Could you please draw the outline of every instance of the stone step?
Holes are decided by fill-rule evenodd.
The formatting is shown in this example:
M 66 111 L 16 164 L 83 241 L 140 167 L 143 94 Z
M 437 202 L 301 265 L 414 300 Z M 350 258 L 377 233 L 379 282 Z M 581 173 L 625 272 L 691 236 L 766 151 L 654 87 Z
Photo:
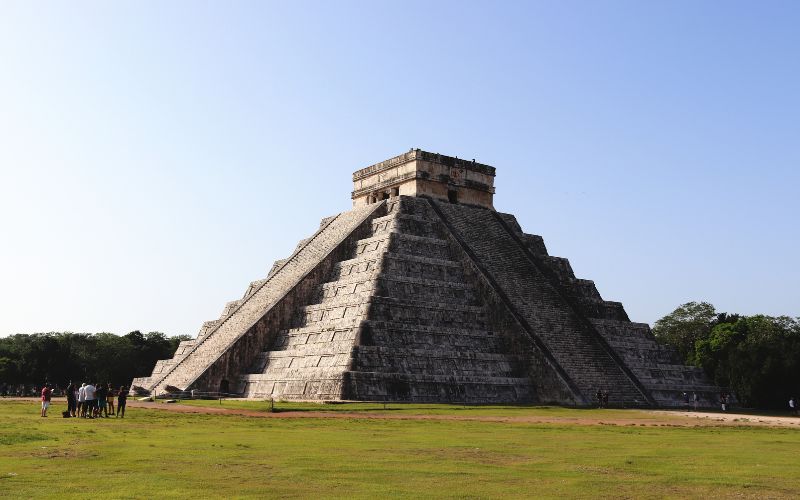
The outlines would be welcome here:
M 355 327 L 345 329 L 321 331 L 317 332 L 301 333 L 294 334 L 284 333 L 279 334 L 271 350 L 279 350 L 292 349 L 301 346 L 334 343 L 345 343 L 352 346 L 354 342 L 356 334 Z
M 383 273 L 387 275 L 412 277 L 459 283 L 463 283 L 465 279 L 461 263 L 453 260 L 410 255 L 388 252 L 383 255 Z
M 436 215 L 425 200 L 415 197 L 401 196 L 394 200 L 390 200 L 387 204 L 387 213 L 399 213 L 418 216 L 428 219 L 437 219 Z
M 268 281 L 267 278 L 262 279 L 254 281 L 250 283 L 248 287 L 243 296 L 243 300 L 245 300 L 251 296 L 254 292 Z
M 264 363 L 262 368 L 258 371 L 264 374 L 273 374 L 277 377 L 282 377 L 286 370 L 308 369 L 341 367 L 346 367 L 350 364 L 351 356 L 350 352 L 326 354 L 309 354 L 294 356 L 279 356 L 283 353 L 288 351 L 273 351 L 269 355 L 262 358 Z
M 262 352 L 261 355 L 266 359 L 272 359 L 287 358 L 309 356 L 328 356 L 340 354 L 347 354 L 351 353 L 353 349 L 353 345 L 352 341 L 335 341 L 331 342 L 318 342 L 310 344 L 297 344 L 286 348 Z
M 370 304 L 369 318 L 376 321 L 388 321 L 405 324 L 416 325 L 458 328 L 462 327 L 473 328 L 483 328 L 487 326 L 487 316 L 485 308 L 478 306 L 456 304 L 444 302 L 405 300 L 387 297 L 373 297 Z
M 243 375 L 242 380 L 246 382 L 265 381 L 300 381 L 316 379 L 329 379 L 327 380 L 341 379 L 346 365 L 328 365 L 315 367 L 307 366 L 293 368 L 269 369 L 264 373 L 256 373 Z
M 332 322 L 333 325 L 350 324 L 360 318 L 366 318 L 368 313 L 371 319 L 432 326 L 475 327 L 479 328 L 486 325 L 486 312 L 484 307 L 445 302 L 419 301 L 379 296 L 349 297 L 339 301 L 310 305 L 298 309 L 294 322 L 295 327 L 308 326 L 323 322 Z M 347 320 L 343 324 L 340 320 Z
M 336 281 L 340 279 L 346 279 L 351 277 L 355 279 L 360 276 L 367 277 L 372 277 L 376 275 L 380 269 L 380 265 L 383 259 L 382 255 L 375 253 L 365 255 L 361 255 L 354 258 L 340 261 L 333 265 L 328 281 Z
M 359 274 L 374 276 L 380 270 L 383 275 L 415 277 L 462 283 L 464 279 L 462 267 L 460 263 L 452 260 L 431 258 L 427 257 L 401 254 L 390 252 L 386 252 L 382 254 L 369 254 L 338 262 L 333 267 L 328 281 L 335 281 L 352 277 L 356 280 Z
M 375 236 L 390 232 L 401 233 L 424 237 L 438 238 L 438 221 L 414 215 L 398 213 L 394 213 L 380 218 L 373 219 L 372 224 L 372 233 Z
M 360 337 L 361 345 L 376 345 L 388 347 L 403 347 L 426 348 L 439 347 L 454 350 L 476 350 L 484 352 L 496 352 L 502 347 L 502 341 L 497 335 L 490 331 L 479 329 L 437 327 L 365 320 L 360 323 L 361 332 Z M 354 342 L 356 337 L 356 327 L 333 329 L 325 325 L 316 324 L 311 326 L 282 331 L 278 336 L 273 347 L 275 350 L 289 348 L 300 345 L 333 342 Z
M 296 336 L 318 334 L 328 334 L 333 335 L 334 333 L 353 332 L 355 327 L 337 327 L 326 325 L 309 325 L 307 326 L 297 327 L 280 331 L 280 335 Z
M 268 273 L 268 277 L 270 277 L 286 263 L 289 259 L 290 258 L 285 258 L 287 259 L 282 259 L 276 260 L 271 268 Z
M 573 294 L 573 299 L 580 307 L 583 313 L 588 318 L 594 318 L 614 320 L 627 321 L 628 316 L 620 302 L 600 300 L 581 296 L 577 296 Z M 567 289 L 567 294 L 571 291 Z
M 461 375 L 455 376 L 368 372 L 357 371 L 348 373 L 349 384 L 345 392 L 344 398 L 371 401 L 441 402 L 446 401 L 461 403 L 525 402 L 536 400 L 535 392 L 528 378 L 500 377 L 490 377 L 474 375 Z
M 204 322 L 201 328 L 198 333 L 197 339 L 198 341 L 203 338 L 216 327 L 220 320 L 212 320 Z
M 359 346 L 353 352 L 354 363 L 353 370 L 360 371 L 439 375 L 477 375 L 493 377 L 500 377 L 519 376 L 523 375 L 519 369 L 519 362 L 501 354 L 449 351 L 441 349 L 414 349 L 390 348 L 371 346 Z
M 389 322 L 366 321 L 361 324 L 360 345 L 373 345 L 387 347 L 403 347 L 423 349 L 439 348 L 448 349 L 452 351 L 468 351 L 473 350 L 490 353 L 498 352 L 502 349 L 503 341 L 491 331 L 479 329 L 435 327 Z
M 243 380 L 245 397 L 261 399 L 322 401 L 329 400 L 338 400 L 342 399 L 343 382 L 342 371 L 335 373 L 317 376 L 312 378 L 280 380 Z
M 220 316 L 220 320 L 221 320 L 230 315 L 242 302 L 242 300 L 236 300 L 227 302 Z
M 360 240 L 356 243 L 355 256 L 373 253 L 381 253 L 386 251 L 390 251 L 394 253 L 427 257 L 446 260 L 450 258 L 449 243 L 444 239 L 393 232 L 388 232 Z
M 329 303 L 336 300 L 340 300 L 344 297 L 372 295 L 400 298 L 411 297 L 417 300 L 430 300 L 467 305 L 476 305 L 477 300 L 470 286 L 463 283 L 439 280 L 383 274 L 375 277 L 358 276 L 322 284 L 317 294 L 317 302 L 322 303 Z

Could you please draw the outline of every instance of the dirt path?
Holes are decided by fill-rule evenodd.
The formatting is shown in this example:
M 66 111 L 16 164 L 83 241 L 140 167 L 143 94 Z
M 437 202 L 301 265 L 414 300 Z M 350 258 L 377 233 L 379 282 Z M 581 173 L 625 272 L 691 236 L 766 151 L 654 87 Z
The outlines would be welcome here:
M 560 416 L 553 417 L 530 415 L 522 416 L 440 415 L 391 414 L 392 410 L 352 412 L 338 411 L 281 411 L 274 413 L 251 410 L 208 406 L 204 407 L 172 404 L 132 401 L 128 405 L 135 408 L 146 408 L 185 413 L 238 415 L 261 418 L 329 418 L 352 419 L 391 419 L 395 420 L 470 421 L 509 423 L 541 423 L 587 425 L 650 426 L 678 426 L 682 427 L 705 426 L 772 426 L 800 428 L 800 417 L 758 416 L 742 414 L 727 414 L 655 410 L 630 410 L 631 416 L 627 418 L 617 416 L 599 417 Z
M 561 416 L 517 415 L 507 416 L 473 415 L 424 415 L 404 413 L 393 413 L 393 409 L 364 411 L 280 411 L 273 413 L 255 410 L 208 406 L 197 406 L 129 400 L 128 407 L 132 409 L 141 408 L 180 413 L 232 415 L 260 418 L 278 418 L 282 419 L 305 418 L 366 419 L 415 420 L 440 421 L 467 421 L 509 423 L 531 423 L 573 425 L 659 426 L 689 427 L 704 426 L 754 426 L 783 427 L 800 429 L 800 418 L 788 416 L 774 416 L 728 413 L 678 411 L 674 410 L 627 410 L 630 416 L 610 415 L 605 416 L 588 413 L 584 416 L 579 415 Z M 38 402 L 38 398 L 4 398 L 8 400 Z M 59 409 L 57 401 L 54 409 Z
M 708 422 L 712 425 L 720 424 L 757 425 L 800 427 L 800 417 L 784 416 L 776 416 L 745 414 L 708 412 L 678 411 L 650 410 L 649 413 L 658 414 L 676 415 L 690 420 Z

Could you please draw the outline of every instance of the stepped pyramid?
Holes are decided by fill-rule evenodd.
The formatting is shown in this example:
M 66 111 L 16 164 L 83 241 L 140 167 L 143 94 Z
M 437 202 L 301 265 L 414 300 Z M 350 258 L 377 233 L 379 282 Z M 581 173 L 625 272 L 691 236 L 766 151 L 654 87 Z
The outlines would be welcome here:
M 590 405 L 598 388 L 609 392 L 612 404 L 631 406 L 683 406 L 683 392 L 698 393 L 704 406 L 714 405 L 719 391 L 698 368 L 683 366 L 671 350 L 656 343 L 647 324 L 631 322 L 620 303 L 603 300 L 592 281 L 576 278 L 567 259 L 550 256 L 541 237 L 524 233 L 513 216 L 493 210 L 494 167 L 416 149 L 353 173 L 353 210 L 323 219 L 318 232 L 300 243 L 290 257 L 276 262 L 266 278 L 251 283 L 241 299 L 228 303 L 218 319 L 204 324 L 195 340 L 182 342 L 172 359 L 159 361 L 150 376 L 133 380 L 132 390 L 142 394 L 192 390 L 238 394 L 245 397 L 319 401 L 336 400 L 498 403 L 527 402 Z

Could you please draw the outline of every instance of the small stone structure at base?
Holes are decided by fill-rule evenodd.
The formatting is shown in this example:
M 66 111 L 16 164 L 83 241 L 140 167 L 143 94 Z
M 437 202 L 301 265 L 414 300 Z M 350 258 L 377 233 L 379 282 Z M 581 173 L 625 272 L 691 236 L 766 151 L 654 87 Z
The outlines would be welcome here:
M 715 406 L 719 392 L 699 369 L 682 365 L 671 350 L 657 343 L 646 324 L 631 322 L 620 303 L 603 300 L 592 281 L 576 278 L 567 259 L 550 256 L 541 237 L 523 232 L 513 215 L 496 212 L 493 207 L 495 169 L 487 165 L 417 150 L 412 151 L 354 173 L 353 210 L 323 219 L 318 232 L 300 243 L 290 257 L 276 262 L 266 278 L 250 283 L 241 299 L 227 303 L 219 319 L 204 323 L 196 340 L 182 342 L 172 359 L 159 361 L 150 376 L 133 380 L 132 391 L 155 394 L 191 390 L 237 394 L 245 397 L 321 401 L 414 401 L 419 402 L 592 404 L 597 390 L 608 391 L 611 405 L 683 407 L 685 393 L 698 395 L 702 406 Z

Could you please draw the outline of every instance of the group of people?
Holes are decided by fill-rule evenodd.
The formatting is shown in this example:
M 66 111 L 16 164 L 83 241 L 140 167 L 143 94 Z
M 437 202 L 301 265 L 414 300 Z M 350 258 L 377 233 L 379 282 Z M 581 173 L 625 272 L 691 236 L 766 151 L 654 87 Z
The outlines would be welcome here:
M 719 401 L 721 406 L 721 410 L 724 412 L 728 411 L 729 407 L 730 394 L 729 396 L 729 394 L 725 392 L 721 392 L 719 397 Z
M 697 393 L 693 392 L 691 396 L 691 401 L 693 405 L 694 410 L 697 411 L 699 404 L 700 399 Z M 686 411 L 690 410 L 690 397 L 687 392 L 683 392 L 684 401 Z
M 108 418 L 109 415 L 124 418 L 127 401 L 127 392 L 124 386 L 114 389 L 111 384 L 83 383 L 79 386 L 71 382 L 65 391 L 67 399 L 67 410 L 63 413 L 63 417 L 76 417 L 92 419 L 97 418 Z M 52 387 L 47 383 L 42 389 L 41 394 L 42 407 L 41 416 L 46 418 L 52 397 Z M 116 396 L 116 408 L 114 400 Z
M 599 388 L 595 395 L 597 402 L 599 408 L 607 408 L 609 403 L 609 392 Z

